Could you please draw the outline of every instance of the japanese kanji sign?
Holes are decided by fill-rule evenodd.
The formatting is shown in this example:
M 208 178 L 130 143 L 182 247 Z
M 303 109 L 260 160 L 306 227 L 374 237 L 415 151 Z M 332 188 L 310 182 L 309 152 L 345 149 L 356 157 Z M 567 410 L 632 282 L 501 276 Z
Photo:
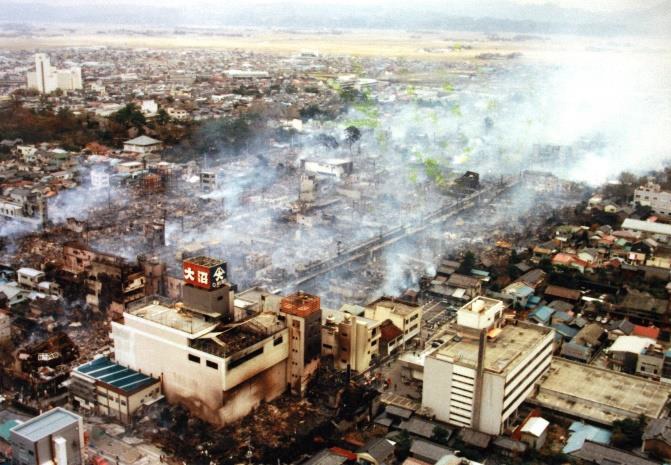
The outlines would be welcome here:
M 184 283 L 206 289 L 213 289 L 218 288 L 224 285 L 226 281 L 226 264 L 223 262 L 213 265 L 208 262 L 208 266 L 200 263 L 196 263 L 197 259 L 192 261 L 186 259 L 183 263 L 183 269 Z

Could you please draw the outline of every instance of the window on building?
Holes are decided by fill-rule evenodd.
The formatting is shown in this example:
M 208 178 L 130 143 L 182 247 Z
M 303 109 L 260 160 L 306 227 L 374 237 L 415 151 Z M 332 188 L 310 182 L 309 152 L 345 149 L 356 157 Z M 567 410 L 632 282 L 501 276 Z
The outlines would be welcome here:
M 218 364 L 215 362 L 208 360 L 206 360 L 206 366 L 214 369 L 218 369 Z
M 189 354 L 188 356 L 188 360 L 195 363 L 200 363 L 200 357 L 196 356 L 192 354 Z
M 373 347 L 377 345 L 378 341 L 379 340 L 375 340 L 371 343 L 371 347 Z
M 274 340 L 273 345 L 276 346 L 282 343 L 283 341 L 283 336 L 280 336 L 280 337 Z

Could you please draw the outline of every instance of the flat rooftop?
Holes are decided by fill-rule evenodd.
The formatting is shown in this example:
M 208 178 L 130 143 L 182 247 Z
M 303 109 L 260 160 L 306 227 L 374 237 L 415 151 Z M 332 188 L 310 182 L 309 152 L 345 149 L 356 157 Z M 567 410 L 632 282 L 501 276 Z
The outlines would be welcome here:
M 210 268 L 217 266 L 223 266 L 227 263 L 225 261 L 215 258 L 204 256 L 199 256 L 195 257 L 184 259 L 184 262 L 199 265 Z
M 41 415 L 31 419 L 26 422 L 12 428 L 12 432 L 30 441 L 35 442 L 46 436 L 54 434 L 71 425 L 79 422 L 82 418 L 77 415 L 62 408 L 55 408 Z
M 198 334 L 215 328 L 216 324 L 206 321 L 197 314 L 181 309 L 162 305 L 159 303 L 150 303 L 150 304 L 128 311 L 131 315 L 192 335 Z
M 151 385 L 158 383 L 159 381 L 151 377 L 120 365 L 105 357 L 100 357 L 78 367 L 74 370 L 77 372 L 118 389 L 127 394 L 131 394 Z
M 459 310 L 463 310 L 475 313 L 485 313 L 490 309 L 498 305 L 502 305 L 502 301 L 482 296 L 478 296 L 460 308 Z
M 243 321 L 218 326 L 216 331 L 204 334 L 190 341 L 190 346 L 194 348 L 222 358 L 225 358 L 254 345 L 285 329 L 286 325 L 283 321 L 279 320 L 275 314 L 271 313 L 262 313 Z
M 636 417 L 642 414 L 650 418 L 658 418 L 662 415 L 671 389 L 668 385 L 639 377 L 569 361 L 555 357 L 549 370 L 541 382 L 539 391 L 535 398 L 535 402 L 546 408 L 604 424 L 610 425 L 613 421 L 630 417 Z
M 505 326 L 494 340 L 487 340 L 484 364 L 486 370 L 496 373 L 505 373 L 515 367 L 522 358 L 542 341 L 550 330 L 539 326 L 519 324 L 515 326 L 511 325 Z M 477 365 L 477 361 L 479 350 L 479 344 L 477 339 L 448 334 L 440 339 L 450 339 L 435 350 L 432 355 L 438 359 L 475 369 Z
M 382 307 L 389 308 L 392 312 L 402 316 L 406 316 L 418 310 L 419 305 L 413 304 L 398 300 L 390 298 L 385 298 L 383 297 L 367 305 L 367 308 L 375 309 L 378 307 Z

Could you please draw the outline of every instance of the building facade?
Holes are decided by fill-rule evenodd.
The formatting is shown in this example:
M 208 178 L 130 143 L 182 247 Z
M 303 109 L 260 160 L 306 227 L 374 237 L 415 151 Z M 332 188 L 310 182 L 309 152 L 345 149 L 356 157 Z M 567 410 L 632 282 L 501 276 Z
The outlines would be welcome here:
M 507 426 L 507 422 L 532 392 L 537 382 L 549 367 L 552 359 L 554 334 L 551 329 L 519 322 L 508 325 L 502 317 L 504 307 L 501 301 L 484 297 L 478 297 L 458 310 L 456 333 L 443 337 L 444 343 L 427 354 L 424 365 L 422 406 L 430 409 L 438 420 L 457 426 L 471 428 L 477 431 L 493 435 L 500 435 Z
M 671 215 L 671 192 L 663 191 L 659 185 L 651 182 L 650 181 L 647 185 L 641 186 L 634 191 L 634 202 L 644 206 L 649 206 L 652 210 L 653 213 L 660 215 Z
M 81 68 L 77 67 L 66 69 L 56 69 L 51 66 L 49 56 L 42 53 L 35 54 L 35 71 L 27 72 L 27 87 L 37 89 L 40 93 L 47 94 L 53 92 L 59 89 L 64 91 L 75 90 L 79 90 L 83 88 Z
M 360 374 L 369 369 L 373 360 L 379 355 L 381 332 L 380 328 L 381 322 L 358 316 L 339 310 L 324 310 L 322 321 L 322 348 L 321 352 L 323 356 L 329 356 L 333 358 L 334 367 L 343 371 L 349 369 Z
M 383 297 L 368 305 L 365 310 L 364 316 L 369 319 L 377 321 L 381 323 L 387 320 L 391 320 L 393 324 L 403 332 L 403 343 L 407 343 L 411 339 L 420 334 L 421 321 L 423 308 L 419 305 L 387 297 Z
M 80 416 L 61 408 L 56 408 L 49 411 L 16 426 L 10 430 L 10 442 L 13 452 L 12 465 L 52 465 L 56 463 L 60 465 L 80 465 L 84 463 L 84 453 L 85 447 L 83 422 Z
M 111 417 L 123 423 L 130 423 L 136 411 L 144 405 L 149 405 L 161 397 L 161 389 L 159 380 L 125 367 L 114 362 L 105 357 L 100 357 L 78 367 L 72 372 L 69 390 L 73 405 L 90 413 Z

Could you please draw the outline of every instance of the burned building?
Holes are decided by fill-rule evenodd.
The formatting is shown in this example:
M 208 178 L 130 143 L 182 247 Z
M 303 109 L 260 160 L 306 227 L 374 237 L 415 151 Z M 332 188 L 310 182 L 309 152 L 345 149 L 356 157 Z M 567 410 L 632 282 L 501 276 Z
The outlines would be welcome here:
M 215 425 L 227 424 L 245 416 L 262 403 L 271 401 L 290 389 L 296 395 L 303 395 L 311 378 L 318 368 L 321 342 L 321 310 L 319 297 L 298 293 L 284 299 L 277 305 L 272 305 L 264 293 L 252 292 L 240 299 L 235 298 L 235 287 L 226 280 L 227 271 L 225 262 L 207 257 L 197 257 L 183 262 L 184 281 L 182 302 L 175 303 L 159 297 L 146 298 L 131 305 L 123 314 L 124 322 L 111 322 L 117 364 L 162 380 L 163 391 L 169 402 L 184 405 L 195 415 Z M 255 299 L 259 300 L 250 312 L 236 306 Z
M 0 217 L 3 217 L 14 220 L 19 220 L 42 226 L 46 224 L 48 217 L 47 201 L 42 194 L 38 192 L 34 192 L 24 188 L 15 188 L 8 193 L 8 195 L 0 197 Z
M 263 402 L 271 401 L 283 393 L 287 388 L 286 367 L 289 350 L 289 339 L 286 324 L 278 318 L 278 314 L 263 313 L 243 321 L 228 324 L 214 319 L 209 319 L 202 313 L 187 310 L 182 303 L 174 305 L 158 298 L 148 298 L 131 306 L 124 314 L 124 323 L 112 322 L 112 332 L 117 363 L 162 380 L 164 393 L 169 402 L 185 405 L 193 414 L 211 423 L 221 425 L 240 419 Z
M 321 312 L 320 298 L 301 292 L 299 292 L 282 299 L 280 306 L 280 312 L 286 318 L 286 322 L 289 333 L 289 341 L 288 380 L 292 394 L 303 396 L 307 389 L 308 382 L 318 369 L 321 352 Z

